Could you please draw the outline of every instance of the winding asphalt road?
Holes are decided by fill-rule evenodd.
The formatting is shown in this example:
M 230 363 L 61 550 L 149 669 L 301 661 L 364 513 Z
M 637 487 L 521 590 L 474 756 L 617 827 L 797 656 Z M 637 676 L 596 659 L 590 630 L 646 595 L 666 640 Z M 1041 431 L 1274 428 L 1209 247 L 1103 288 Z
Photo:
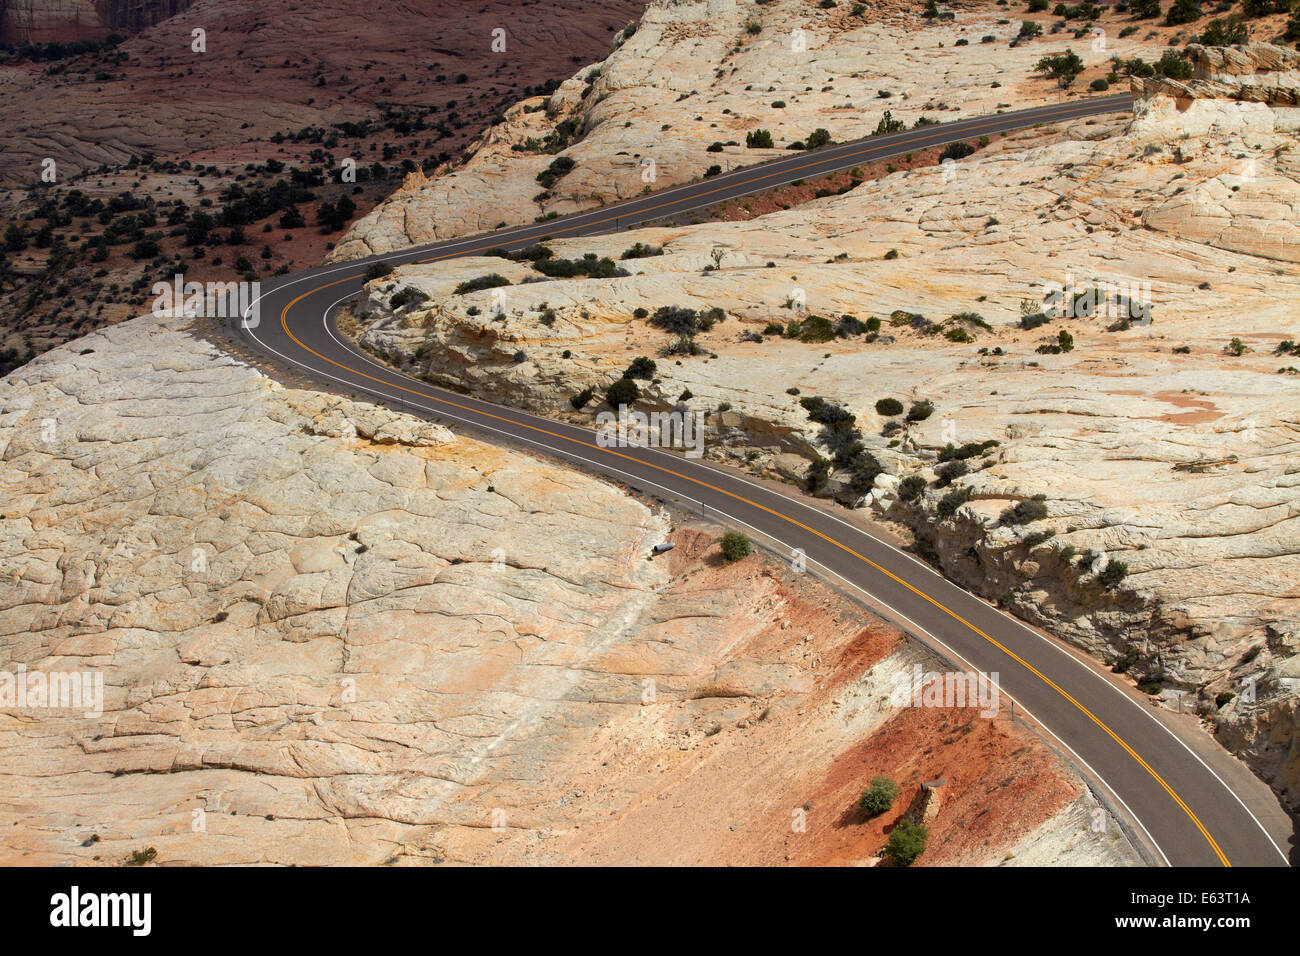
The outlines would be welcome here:
M 1128 94 L 1087 99 L 953 122 L 804 152 L 572 216 L 303 272 L 264 283 L 258 322 L 236 322 L 242 335 L 284 368 L 305 371 L 343 391 L 368 395 L 417 414 L 452 421 L 501 440 L 536 448 L 649 493 L 686 500 L 725 523 L 747 527 L 777 548 L 804 550 L 810 568 L 883 607 L 887 615 L 967 669 L 999 674 L 1003 697 L 1072 756 L 1144 844 L 1155 862 L 1177 865 L 1285 865 L 1294 845 L 1293 825 L 1266 787 L 1189 723 L 1158 712 L 1142 696 L 1048 638 L 945 580 L 927 565 L 820 506 L 671 451 L 599 448 L 592 430 L 544 419 L 433 387 L 388 368 L 353 347 L 332 325 L 332 309 L 360 292 L 368 264 L 430 262 L 499 247 L 518 249 L 544 238 L 605 233 L 880 158 L 1020 128 L 1131 109 Z

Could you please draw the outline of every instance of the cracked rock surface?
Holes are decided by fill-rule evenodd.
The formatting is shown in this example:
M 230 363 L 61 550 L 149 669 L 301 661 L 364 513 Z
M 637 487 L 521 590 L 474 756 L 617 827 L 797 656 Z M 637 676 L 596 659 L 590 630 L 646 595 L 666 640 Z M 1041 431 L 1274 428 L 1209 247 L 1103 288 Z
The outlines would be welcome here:
M 711 532 L 679 527 L 608 484 L 363 403 L 279 386 L 187 333 L 179 320 L 139 318 L 54 350 L 0 381 L 0 671 L 91 672 L 104 677 L 103 715 L 32 705 L 0 706 L 0 862 L 114 864 L 154 847 L 159 863 L 860 862 L 875 858 L 891 816 L 844 826 L 865 779 L 889 772 L 904 786 L 899 813 L 923 780 L 952 780 L 925 862 L 1134 863 L 1133 850 L 1118 836 L 1088 834 L 1092 798 L 1074 773 L 1019 725 L 964 709 L 898 709 L 888 700 L 891 678 L 933 659 L 840 597 L 757 556 L 723 566 Z M 649 546 L 668 537 L 679 547 L 651 562 Z M 683 839 L 663 840 L 669 806 Z M 791 811 L 807 804 L 805 830 L 791 829 Z

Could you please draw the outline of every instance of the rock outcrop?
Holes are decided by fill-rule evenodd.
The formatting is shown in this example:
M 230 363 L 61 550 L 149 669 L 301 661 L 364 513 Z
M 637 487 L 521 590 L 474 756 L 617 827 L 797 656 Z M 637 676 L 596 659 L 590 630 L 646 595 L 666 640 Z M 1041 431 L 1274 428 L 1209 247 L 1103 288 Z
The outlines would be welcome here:
M 841 4 L 825 11 L 807 0 L 774 0 L 761 6 L 729 0 L 650 0 L 636 29 L 602 62 L 582 69 L 549 96 L 521 101 L 475 143 L 468 160 L 413 188 L 401 190 L 354 224 L 331 255 L 339 261 L 588 208 L 701 177 L 713 167 L 723 171 L 785 155 L 820 129 L 838 142 L 868 136 L 886 119 L 909 126 L 921 121 L 945 121 L 1057 101 L 1062 91 L 1034 75 L 1035 63 L 1062 41 L 1016 42 L 1020 21 L 994 5 L 961 10 L 953 20 L 924 21 L 911 3 Z M 1131 35 L 1097 48 L 1090 39 L 1069 41 L 1096 73 L 1113 56 L 1151 55 L 1160 45 Z M 771 144 L 747 146 L 747 135 L 758 128 L 771 133 Z
M 707 454 L 798 481 L 813 454 L 829 452 L 798 400 L 819 394 L 855 414 L 862 440 L 886 471 L 865 501 L 880 517 L 906 525 L 920 548 L 957 580 L 1126 670 L 1171 706 L 1194 707 L 1296 808 L 1293 648 L 1300 575 L 1300 390 L 1300 335 L 1290 303 L 1300 294 L 1300 167 L 1287 114 L 1264 103 L 1202 98 L 1192 108 L 1158 92 L 1138 105 L 1136 119 L 1095 120 L 1007 136 L 951 167 L 901 171 L 833 197 L 743 222 L 653 229 L 547 243 L 557 258 L 610 257 L 619 269 L 611 277 L 547 281 L 530 263 L 483 257 L 402 270 L 371 287 L 359 337 L 365 345 L 417 374 L 553 414 L 571 414 L 568 398 L 588 386 L 599 396 L 639 355 L 656 359 L 653 381 L 640 382 L 646 406 L 710 411 Z M 661 306 L 721 311 L 725 319 L 694 337 L 701 354 L 671 348 L 675 338 L 647 321 Z M 876 411 L 881 398 L 933 402 L 934 414 L 913 420 Z M 417 286 L 432 297 L 425 305 L 392 311 L 388 300 L 403 285 Z M 458 284 L 495 272 L 511 285 L 458 295 Z M 913 475 L 927 487 L 913 505 L 899 500 L 899 481 Z M 622 259 L 638 242 L 663 254 Z M 966 456 L 938 472 L 941 451 Z
M 908 789 L 941 775 L 962 781 L 935 819 L 924 862 L 1049 861 L 1114 865 L 1137 861 L 1126 841 L 1079 827 L 1096 806 L 1078 778 L 1021 725 L 962 709 L 899 708 L 890 701 L 893 678 L 933 659 L 831 592 L 759 556 L 724 566 L 709 531 L 680 525 L 607 484 L 366 403 L 280 387 L 165 319 L 127 322 L 47 353 L 0 383 L 0 694 L 0 861 L 33 864 L 118 864 L 132 857 L 166 863 L 860 862 L 878 853 L 889 817 L 843 826 L 865 779 L 888 772 Z M 100 675 L 100 707 L 50 708 L 3 681 L 17 673 Z M 652 561 L 648 549 L 668 536 L 678 548 Z M 670 807 L 679 840 L 662 839 Z

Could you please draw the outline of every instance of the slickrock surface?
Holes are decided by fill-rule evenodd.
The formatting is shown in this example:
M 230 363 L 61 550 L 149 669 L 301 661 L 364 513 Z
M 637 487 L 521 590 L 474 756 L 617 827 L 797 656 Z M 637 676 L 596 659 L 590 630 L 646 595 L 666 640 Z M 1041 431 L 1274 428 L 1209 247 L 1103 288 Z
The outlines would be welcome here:
M 567 398 L 588 384 L 602 392 L 639 354 L 657 358 L 656 383 L 641 382 L 650 405 L 712 411 L 708 453 L 797 481 L 820 446 L 798 399 L 816 394 L 846 405 L 886 470 L 868 504 L 883 518 L 902 523 L 950 576 L 1142 679 L 1171 706 L 1196 706 L 1293 808 L 1300 805 L 1300 773 L 1294 709 L 1300 678 L 1300 378 L 1294 303 L 1300 295 L 1300 175 L 1293 110 L 1227 99 L 1180 100 L 1158 93 L 1140 102 L 1136 118 L 1074 123 L 1060 137 L 1033 130 L 1003 138 L 953 167 L 901 171 L 847 193 L 745 222 L 653 230 L 547 244 L 561 257 L 618 256 L 638 241 L 664 247 L 664 255 L 619 262 L 625 277 L 521 283 L 531 266 L 490 257 L 408 269 L 372 285 L 362 342 L 415 372 L 527 407 L 571 415 Z M 1038 310 L 1051 283 L 1081 292 L 1101 284 L 1152 304 L 1154 323 L 1119 329 L 1117 313 L 1056 318 L 1033 330 L 1019 328 L 1022 306 Z M 665 356 L 671 337 L 632 313 L 670 305 L 725 310 L 727 319 L 699 337 L 700 357 Z M 806 344 L 763 332 L 809 314 L 883 319 L 880 333 Z M 936 455 L 945 445 L 995 441 L 949 489 L 934 483 Z M 934 402 L 935 414 L 917 424 L 876 414 L 883 397 Z M 998 520 L 1008 506 L 1042 495 L 1048 516 L 1024 524 Z M 429 292 L 429 303 L 392 314 L 386 301 L 403 284 Z M 917 506 L 897 501 L 896 480 L 915 474 L 932 483 Z M 514 285 L 455 296 L 458 282 L 496 271 Z M 973 498 L 948 519 L 937 516 L 938 501 L 956 487 Z M 1111 561 L 1127 565 L 1127 576 L 1109 588 L 1099 575 Z M 1064 329 L 1073 335 L 1073 351 L 1042 355 Z M 790 310 L 803 296 L 808 314 Z
M 0 863 L 117 863 L 153 847 L 159 863 L 702 862 L 868 862 L 883 846 L 883 830 L 928 779 L 950 779 L 923 863 L 1136 862 L 1113 822 L 1095 833 L 1092 799 L 1077 777 L 1022 726 L 964 709 L 892 709 L 892 678 L 933 659 L 836 595 L 758 556 L 724 567 L 711 532 L 680 526 L 599 480 L 455 436 L 444 428 L 346 399 L 282 388 L 181 330 L 179 321 L 141 318 L 52 351 L 0 382 L 0 671 L 99 671 L 106 682 L 103 717 L 20 706 L 0 708 Z M 870 824 L 852 818 L 857 792 L 878 772 L 903 785 L 896 811 Z M 668 536 L 678 548 L 651 562 L 648 548 Z
M 824 11 L 812 0 L 779 0 L 760 6 L 738 0 L 651 0 L 636 30 L 604 62 L 582 69 L 550 96 L 522 101 L 473 145 L 471 158 L 452 172 L 429 179 L 415 175 L 405 188 L 355 223 L 330 256 L 336 261 L 528 221 L 551 212 L 562 214 L 636 195 L 644 188 L 644 162 L 653 161 L 657 187 L 695 180 L 716 164 L 723 170 L 785 155 L 786 147 L 822 127 L 838 142 L 873 133 L 886 110 L 909 126 L 922 117 L 945 121 L 1053 102 L 1077 95 L 1111 56 L 1159 58 L 1162 44 L 1134 35 L 1120 40 L 1117 19 L 1102 50 L 1091 41 L 1049 35 L 1011 47 L 1022 18 L 992 4 L 964 6 L 951 21 L 924 22 L 911 3 L 871 3 L 857 16 L 848 2 Z M 1068 94 L 1032 73 L 1039 58 L 1070 46 L 1093 68 Z M 547 190 L 535 180 L 559 156 L 575 161 L 575 167 Z M 746 132 L 758 128 L 771 131 L 773 149 L 746 148 Z M 549 139 L 569 144 L 561 151 L 543 151 Z

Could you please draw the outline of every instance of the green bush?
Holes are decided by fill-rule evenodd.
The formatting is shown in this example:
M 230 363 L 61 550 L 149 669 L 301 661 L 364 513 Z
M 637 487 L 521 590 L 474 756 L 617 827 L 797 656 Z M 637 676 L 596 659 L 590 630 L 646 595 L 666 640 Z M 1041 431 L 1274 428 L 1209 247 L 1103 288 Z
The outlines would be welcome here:
M 919 475 L 910 475 L 899 483 L 898 490 L 900 499 L 909 503 L 916 503 L 920 498 L 926 485 L 925 479 Z
M 636 384 L 631 378 L 620 378 L 609 387 L 606 392 L 606 402 L 615 409 L 622 405 L 632 405 L 638 400 L 640 393 Z
M 510 281 L 499 274 L 493 273 L 463 282 L 457 285 L 452 294 L 460 295 L 492 288 L 512 285 Z
M 1061 53 L 1047 56 L 1040 59 L 1035 67 L 1035 71 L 1042 73 L 1050 79 L 1055 79 L 1060 87 L 1068 87 L 1084 69 L 1083 60 L 1072 50 L 1068 50 Z
M 898 794 L 899 790 L 897 784 L 888 777 L 883 775 L 879 775 L 872 779 L 870 786 L 861 794 L 857 805 L 870 817 L 877 816 L 889 810 Z
M 746 146 L 749 148 L 773 148 L 773 143 L 772 136 L 769 130 L 762 129 L 756 129 L 746 134 Z
M 904 407 L 901 401 L 891 397 L 887 397 L 877 401 L 875 405 L 875 409 L 878 414 L 888 417 L 895 416 L 903 413 Z
M 648 357 L 642 356 L 634 360 L 623 374 L 623 378 L 650 380 L 654 378 L 657 366 L 656 362 Z
M 1107 564 L 1105 568 L 1098 574 L 1098 581 L 1106 587 L 1115 587 L 1127 575 L 1128 567 L 1125 562 L 1115 560 L 1111 560 Z
M 1019 502 L 1003 511 L 1000 517 L 1001 523 L 1008 524 L 1020 525 L 1043 519 L 1048 516 L 1048 508 L 1043 501 L 1036 499 L 1028 499 Z
M 594 388 L 588 387 L 570 397 L 570 404 L 576 410 L 583 408 L 591 401 L 594 396 Z
M 1215 18 L 1209 22 L 1199 38 L 1200 43 L 1207 46 L 1228 46 L 1248 43 L 1249 36 L 1247 26 L 1237 18 L 1231 16 L 1223 18 Z
M 906 420 L 910 422 L 918 422 L 929 418 L 932 414 L 934 410 L 933 403 L 923 400 L 913 403 L 906 416 Z
M 953 459 L 936 467 L 935 472 L 940 487 L 945 487 L 951 484 L 956 478 L 966 475 L 969 471 L 969 467 L 965 460 Z
M 733 562 L 741 559 L 752 553 L 751 541 L 745 533 L 737 530 L 728 530 L 723 535 L 720 542 L 721 553 L 726 561 Z
M 969 500 L 971 495 L 970 489 L 965 487 L 959 487 L 951 490 L 940 499 L 937 508 L 937 512 L 941 518 L 948 518 L 953 516 L 959 508 Z
M 928 834 L 927 828 L 904 819 L 898 822 L 891 833 L 885 849 L 886 858 L 894 866 L 910 866 L 925 851 Z
M 397 309 L 409 304 L 419 304 L 428 300 L 429 296 L 421 290 L 411 287 L 404 287 L 393 295 L 389 301 L 390 308 Z
M 804 482 L 805 490 L 813 494 L 821 493 L 828 485 L 831 464 L 829 460 L 819 456 L 810 465 L 805 475 Z
M 829 145 L 832 141 L 829 131 L 824 128 L 817 128 L 808 137 L 805 143 L 807 149 L 811 150 L 820 148 L 824 146 Z
M 1166 26 L 1177 26 L 1197 21 L 1203 15 L 1201 10 L 1199 0 L 1176 0 L 1169 9 L 1164 22 Z
M 798 336 L 800 341 L 808 343 L 817 343 L 833 340 L 836 336 L 836 330 L 828 319 L 822 316 L 812 315 L 800 323 Z
M 940 156 L 940 162 L 950 159 L 956 161 L 967 157 L 971 155 L 975 152 L 975 147 L 966 142 L 956 142 L 948 145 L 942 152 Z

